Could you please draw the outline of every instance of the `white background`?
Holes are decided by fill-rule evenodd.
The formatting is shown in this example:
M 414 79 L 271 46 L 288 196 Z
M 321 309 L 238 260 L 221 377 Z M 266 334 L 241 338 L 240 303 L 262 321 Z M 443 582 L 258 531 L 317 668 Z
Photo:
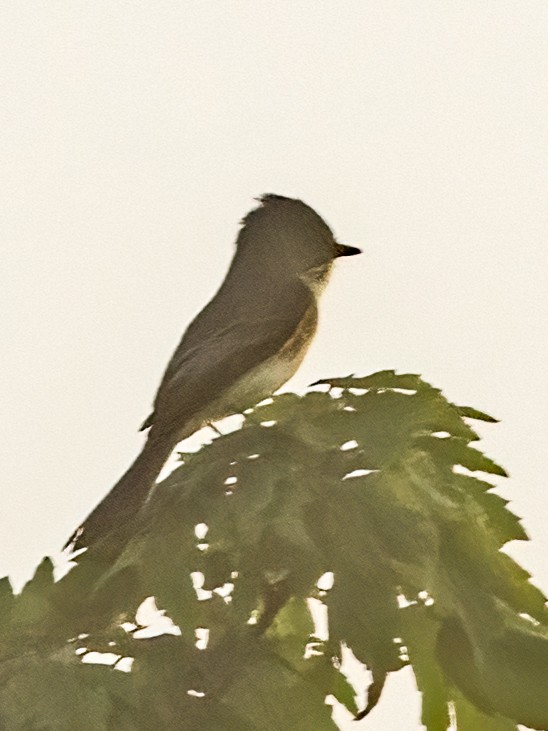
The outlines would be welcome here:
M 364 256 L 341 261 L 324 298 L 320 332 L 292 387 L 301 387 L 321 377 L 390 368 L 420 373 L 455 402 L 473 405 L 502 419 L 502 424 L 482 427 L 485 450 L 512 473 L 501 489 L 534 541 L 508 548 L 545 588 L 548 584 L 545 481 L 547 444 L 548 118 L 548 4 L 543 0 L 361 0 L 336 2 L 297 0 L 166 1 L 3 0 L 0 4 L 0 205 L 2 351 L 0 374 L 2 499 L 0 517 L 1 573 L 10 573 L 19 586 L 43 555 L 54 553 L 130 462 L 142 443 L 136 429 L 147 413 L 165 363 L 185 326 L 219 286 L 232 254 L 238 221 L 253 205 L 253 197 L 265 191 L 300 197 L 326 217 L 341 241 L 363 247 Z M 402 673 L 390 682 L 381 706 L 360 727 L 373 731 L 415 728 L 419 701 Z

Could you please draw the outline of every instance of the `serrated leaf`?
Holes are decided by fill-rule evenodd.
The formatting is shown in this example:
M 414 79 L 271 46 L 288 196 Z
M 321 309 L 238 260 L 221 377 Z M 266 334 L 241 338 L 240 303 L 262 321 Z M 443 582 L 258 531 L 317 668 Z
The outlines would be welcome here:
M 446 731 L 449 725 L 448 696 L 447 688 L 443 676 L 436 661 L 435 650 L 435 645 L 438 628 L 432 609 L 422 606 L 417 605 L 407 607 L 401 611 L 402 636 L 408 652 L 419 690 L 422 694 L 422 722 L 426 727 L 427 731 Z
M 51 602 L 52 592 L 54 586 L 53 565 L 49 558 L 44 558 L 36 570 L 31 580 L 26 583 L 20 595 L 17 596 L 13 609 L 13 619 L 17 624 L 29 626 L 31 632 L 33 627 L 51 616 L 52 608 Z
M 387 677 L 387 673 L 383 671 L 378 672 L 374 667 L 372 673 L 373 678 L 367 689 L 367 703 L 365 708 L 355 715 L 355 720 L 360 720 L 366 717 L 377 705 L 380 699 Z
M 472 407 L 466 406 L 456 406 L 457 410 L 462 417 L 478 420 L 490 423 L 498 423 L 497 419 L 483 412 Z
M 350 388 L 363 389 L 374 389 L 372 390 L 385 389 L 420 390 L 432 387 L 421 379 L 419 375 L 413 374 L 398 374 L 393 370 L 385 370 L 377 372 L 365 377 L 349 376 L 345 378 L 329 378 L 316 381 L 312 386 L 321 385 L 329 385 L 332 387 L 348 389 Z
M 467 440 L 458 437 L 454 437 L 445 439 L 438 439 L 426 436 L 417 438 L 416 443 L 417 447 L 428 449 L 434 456 L 447 464 L 456 465 L 460 465 L 471 471 L 481 471 L 497 475 L 504 477 L 508 477 L 507 472 L 499 465 L 476 449 L 468 445 Z
M 12 587 L 8 577 L 3 577 L 0 581 L 0 633 L 5 632 L 8 628 L 11 617 L 12 611 L 15 605 L 15 597 L 13 593 Z
M 358 714 L 358 708 L 356 702 L 356 691 L 343 674 L 339 670 L 335 676 L 335 680 L 330 689 L 330 693 L 341 703 L 355 716 Z

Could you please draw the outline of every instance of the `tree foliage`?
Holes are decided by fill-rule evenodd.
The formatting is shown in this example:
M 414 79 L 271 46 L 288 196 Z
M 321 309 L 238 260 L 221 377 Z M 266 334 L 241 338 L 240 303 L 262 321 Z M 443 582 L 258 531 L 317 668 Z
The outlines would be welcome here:
M 411 664 L 422 698 L 422 722 L 429 731 L 445 731 L 454 715 L 460 731 L 510 731 L 520 724 L 547 730 L 548 636 L 544 595 L 529 582 L 529 574 L 499 549 L 511 540 L 526 540 L 523 528 L 490 483 L 475 474 L 504 477 L 504 470 L 471 445 L 479 438 L 470 425 L 473 420 L 495 421 L 477 410 L 456 406 L 417 376 L 384 372 L 361 378 L 328 379 L 305 395 L 283 394 L 247 413 L 241 429 L 217 438 L 196 453 L 182 455 L 183 462 L 155 492 L 139 518 L 78 558 L 78 566 L 56 583 L 47 558 L 20 595 L 13 596 L 7 579 L 0 583 L 0 727 L 13 731 L 44 730 L 217 729 L 307 731 L 336 729 L 326 697 L 334 698 L 362 719 L 378 701 L 387 675 Z M 358 708 L 341 659 L 346 647 L 372 672 L 366 707 Z M 138 608 L 150 596 L 172 622 L 170 633 L 143 639 Z M 114 653 L 112 666 L 84 663 L 92 651 Z M 314 620 L 311 606 L 328 613 L 328 634 Z M 317 580 L 329 571 L 334 577 L 331 588 Z M 132 657 L 131 673 L 117 670 Z

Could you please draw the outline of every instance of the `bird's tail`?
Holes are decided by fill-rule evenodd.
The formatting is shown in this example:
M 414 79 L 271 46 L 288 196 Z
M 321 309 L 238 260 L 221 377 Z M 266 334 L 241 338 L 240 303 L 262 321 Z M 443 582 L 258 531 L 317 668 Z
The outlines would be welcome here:
M 122 530 L 129 520 L 135 517 L 145 502 L 163 466 L 175 445 L 174 441 L 165 435 L 157 434 L 152 429 L 142 450 L 132 464 L 110 491 L 65 544 L 65 548 L 70 545 L 76 550 L 84 547 L 88 547 L 100 540 L 110 533 L 114 533 L 117 529 Z

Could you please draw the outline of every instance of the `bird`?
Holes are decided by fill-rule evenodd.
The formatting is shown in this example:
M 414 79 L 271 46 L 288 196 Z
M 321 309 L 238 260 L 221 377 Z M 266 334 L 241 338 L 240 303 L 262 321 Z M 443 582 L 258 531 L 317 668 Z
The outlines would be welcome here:
M 103 540 L 136 516 L 147 501 L 164 464 L 177 444 L 207 424 L 249 408 L 278 390 L 298 369 L 315 334 L 318 320 L 318 300 L 326 285 L 336 259 L 361 253 L 360 248 L 339 243 L 328 225 L 317 212 L 301 200 L 274 194 L 265 194 L 256 199 L 260 204 L 244 217 L 236 240 L 236 249 L 224 281 L 215 295 L 189 325 L 167 366 L 153 402 L 153 411 L 140 428 L 149 432 L 142 450 L 129 468 L 65 544 L 75 551 Z

